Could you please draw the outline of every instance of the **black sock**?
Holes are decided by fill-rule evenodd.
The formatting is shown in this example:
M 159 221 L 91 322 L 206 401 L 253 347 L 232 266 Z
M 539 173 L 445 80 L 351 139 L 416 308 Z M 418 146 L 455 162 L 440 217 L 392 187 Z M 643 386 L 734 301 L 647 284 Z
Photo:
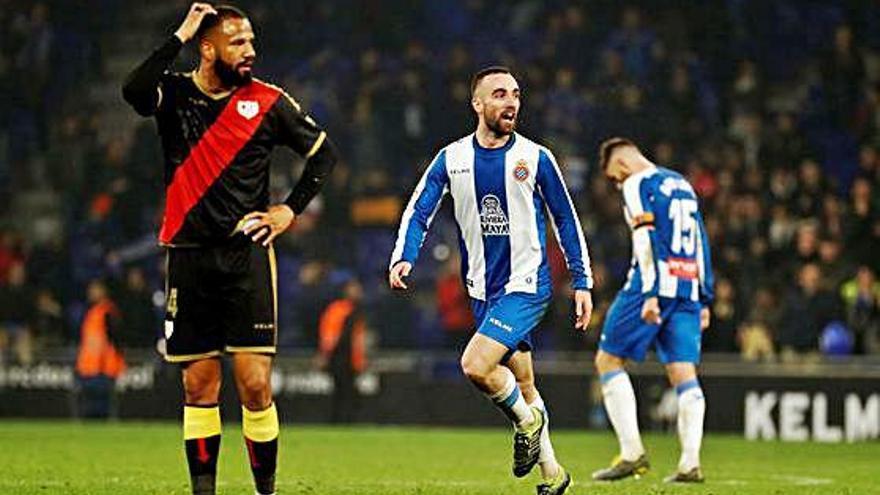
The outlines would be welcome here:
M 261 494 L 271 494 L 275 492 L 275 476 L 277 461 L 277 456 L 278 442 L 277 438 L 266 442 L 258 442 L 245 438 L 251 468 L 254 478 L 257 491 Z
M 211 437 L 186 440 L 185 445 L 186 454 L 192 483 L 193 495 L 214 495 L 215 491 L 215 487 L 216 469 L 221 437 L 219 434 Z
M 192 494 L 197 495 L 214 495 L 217 465 L 221 437 L 219 408 L 215 405 L 206 407 L 196 406 L 184 406 L 184 427 L 185 451 L 192 483 Z

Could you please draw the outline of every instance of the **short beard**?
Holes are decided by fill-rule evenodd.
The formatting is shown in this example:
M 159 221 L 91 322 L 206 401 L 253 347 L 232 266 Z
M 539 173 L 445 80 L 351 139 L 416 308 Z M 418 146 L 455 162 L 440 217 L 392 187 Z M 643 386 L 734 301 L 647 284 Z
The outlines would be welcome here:
M 503 130 L 501 122 L 501 116 L 493 121 L 486 120 L 486 124 L 490 131 L 492 131 L 496 138 L 499 138 L 511 135 L 515 131 L 516 125 L 516 121 L 515 119 L 509 131 Z
M 221 83 L 226 87 L 237 87 L 242 86 L 251 81 L 251 74 L 249 70 L 245 75 L 243 75 L 230 65 L 218 59 L 215 61 L 214 68 L 215 72 Z

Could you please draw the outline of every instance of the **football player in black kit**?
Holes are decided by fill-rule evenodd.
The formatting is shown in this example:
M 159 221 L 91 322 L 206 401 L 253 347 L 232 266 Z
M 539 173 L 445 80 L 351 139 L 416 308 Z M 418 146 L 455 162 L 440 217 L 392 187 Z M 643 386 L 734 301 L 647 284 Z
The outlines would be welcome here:
M 243 430 L 257 494 L 274 494 L 279 425 L 270 384 L 272 360 L 276 350 L 277 325 L 276 274 L 272 241 L 287 229 L 319 191 L 336 163 L 336 151 L 325 132 L 281 89 L 251 76 L 256 55 L 253 29 L 246 15 L 235 7 L 193 3 L 178 30 L 130 74 L 123 87 L 124 98 L 140 115 L 156 117 L 164 153 L 166 194 L 165 209 L 159 240 L 167 249 L 166 315 L 164 325 L 168 361 L 181 363 L 185 396 L 183 427 L 185 447 L 194 494 L 214 494 L 221 430 L 219 401 L 222 353 L 231 354 L 235 383 L 242 406 Z M 287 146 L 306 158 L 304 173 L 283 204 L 269 205 L 269 154 L 275 146 Z M 188 73 L 171 72 L 169 68 L 185 43 L 195 41 L 200 57 L 198 68 Z

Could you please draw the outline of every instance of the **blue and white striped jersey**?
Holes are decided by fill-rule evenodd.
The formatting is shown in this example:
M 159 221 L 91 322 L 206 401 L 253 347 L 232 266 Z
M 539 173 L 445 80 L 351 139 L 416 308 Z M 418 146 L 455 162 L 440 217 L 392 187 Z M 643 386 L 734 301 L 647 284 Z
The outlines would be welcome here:
M 445 195 L 451 194 L 459 232 L 463 277 L 470 296 L 479 300 L 491 300 L 504 294 L 518 292 L 534 294 L 550 292 L 551 287 L 546 248 L 547 210 L 563 250 L 575 289 L 592 289 L 592 278 L 587 247 L 578 217 L 554 157 L 548 149 L 515 133 L 504 147 L 495 149 L 482 148 L 472 134 L 448 145 L 439 152 L 418 183 L 403 215 L 395 247 L 390 262 L 391 268 L 400 261 L 415 262 L 429 226 Z
M 644 294 L 648 297 L 654 296 L 689 299 L 709 305 L 714 297 L 710 250 L 703 220 L 698 207 L 698 198 L 691 185 L 677 172 L 662 167 L 652 167 L 630 176 L 623 182 L 624 214 L 633 231 L 633 259 L 624 290 Z

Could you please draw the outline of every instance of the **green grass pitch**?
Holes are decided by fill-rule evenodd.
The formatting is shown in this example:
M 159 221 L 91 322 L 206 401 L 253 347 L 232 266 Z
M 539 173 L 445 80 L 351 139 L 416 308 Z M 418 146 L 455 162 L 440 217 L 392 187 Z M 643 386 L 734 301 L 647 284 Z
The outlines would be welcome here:
M 361 426 L 345 428 L 284 425 L 282 433 L 281 456 L 278 483 L 279 494 L 486 495 L 533 494 L 538 470 L 521 481 L 510 475 L 510 432 L 503 429 L 398 428 Z M 589 472 L 606 464 L 617 450 L 613 434 L 564 430 L 553 432 L 558 457 L 576 477 L 571 494 L 865 494 L 880 494 L 880 442 L 853 444 L 794 444 L 749 442 L 734 436 L 708 435 L 704 441 L 703 460 L 707 483 L 700 486 L 667 486 L 660 480 L 674 468 L 678 453 L 675 435 L 650 435 L 645 438 L 654 469 L 640 480 L 629 480 L 609 485 L 589 482 Z M 188 494 L 188 481 L 180 441 L 180 427 L 172 423 L 92 423 L 0 421 L 0 494 Z M 239 426 L 232 423 L 225 428 L 219 472 L 219 494 L 253 494 Z

